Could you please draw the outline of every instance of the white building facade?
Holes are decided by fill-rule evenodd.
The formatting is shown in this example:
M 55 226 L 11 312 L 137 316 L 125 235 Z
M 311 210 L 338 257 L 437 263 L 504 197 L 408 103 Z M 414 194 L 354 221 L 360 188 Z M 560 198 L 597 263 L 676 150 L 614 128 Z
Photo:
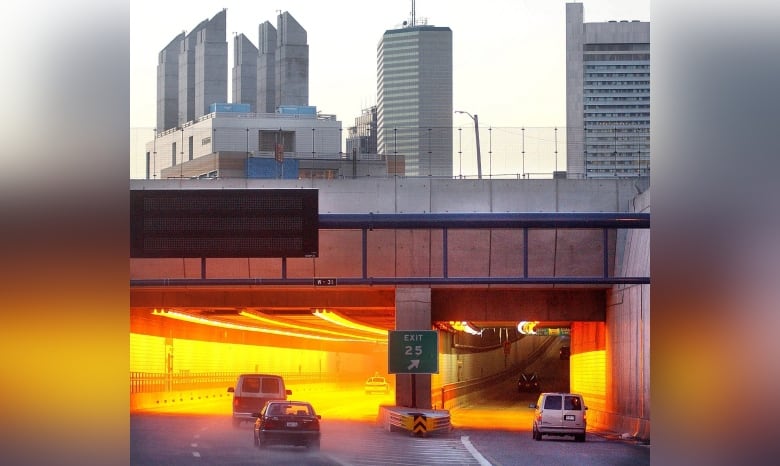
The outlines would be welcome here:
M 341 145 L 342 137 L 341 122 L 331 115 L 304 114 L 213 112 L 203 116 L 188 124 L 159 133 L 145 145 L 147 179 L 161 179 L 162 170 L 195 160 L 200 157 L 222 152 L 244 152 L 247 158 L 255 157 L 276 158 L 278 145 L 284 158 L 316 159 L 321 158 L 331 159 L 343 157 Z
M 566 3 L 566 72 L 567 116 L 567 178 L 605 178 L 649 176 L 650 170 L 650 23 L 633 20 L 583 23 L 583 3 Z

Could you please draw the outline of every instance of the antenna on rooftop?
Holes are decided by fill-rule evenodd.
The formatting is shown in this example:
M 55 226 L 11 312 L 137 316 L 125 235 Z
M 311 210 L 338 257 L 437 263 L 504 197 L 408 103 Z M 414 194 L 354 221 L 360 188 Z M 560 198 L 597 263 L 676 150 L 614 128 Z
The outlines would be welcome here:
M 415 1 L 416 0 L 412 0 L 411 20 L 411 26 L 415 26 L 416 24 L 415 2 Z

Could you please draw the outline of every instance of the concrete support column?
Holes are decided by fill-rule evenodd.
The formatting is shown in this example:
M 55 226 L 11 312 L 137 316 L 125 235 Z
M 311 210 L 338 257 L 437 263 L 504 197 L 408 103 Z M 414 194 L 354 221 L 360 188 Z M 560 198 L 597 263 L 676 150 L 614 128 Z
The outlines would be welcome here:
M 431 319 L 431 289 L 423 287 L 397 287 L 395 297 L 396 316 L 395 325 L 395 330 L 431 330 L 432 326 Z M 396 405 L 424 409 L 431 409 L 432 405 L 431 396 L 431 374 L 396 374 Z M 413 395 L 412 388 L 413 384 L 415 389 Z

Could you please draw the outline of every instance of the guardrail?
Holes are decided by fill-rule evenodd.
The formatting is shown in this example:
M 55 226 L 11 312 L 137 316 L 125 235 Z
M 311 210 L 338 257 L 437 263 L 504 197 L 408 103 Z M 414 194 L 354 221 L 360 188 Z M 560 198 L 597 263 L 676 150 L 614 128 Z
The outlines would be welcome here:
M 240 374 L 249 371 L 233 372 L 194 372 L 182 371 L 170 373 L 140 372 L 130 372 L 130 393 L 133 394 L 207 389 L 214 388 L 222 388 L 226 390 L 228 386 L 233 386 Z M 365 378 L 357 375 L 346 379 L 342 376 L 337 379 L 318 372 L 283 372 L 277 374 L 283 377 L 287 385 L 305 384 L 342 383 L 362 383 Z

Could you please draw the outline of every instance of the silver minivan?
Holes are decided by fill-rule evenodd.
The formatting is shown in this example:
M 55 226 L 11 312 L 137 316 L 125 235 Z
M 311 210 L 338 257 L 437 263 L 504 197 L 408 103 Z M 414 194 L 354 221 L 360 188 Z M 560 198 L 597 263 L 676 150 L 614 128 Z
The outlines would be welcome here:
M 585 442 L 587 422 L 586 415 L 587 406 L 585 406 L 581 395 L 570 393 L 556 393 L 546 392 L 540 394 L 536 403 L 532 403 L 530 407 L 535 409 L 532 428 L 532 435 L 535 440 L 541 440 L 543 435 L 553 435 L 558 436 L 573 435 L 576 441 Z
M 234 427 L 238 427 L 242 421 L 250 421 L 254 423 L 255 419 L 251 414 L 260 412 L 268 400 L 285 400 L 293 392 L 286 388 L 283 378 L 278 375 L 268 374 L 250 373 L 239 375 L 235 387 L 229 387 L 226 391 L 233 393 L 232 408 L 232 422 Z

